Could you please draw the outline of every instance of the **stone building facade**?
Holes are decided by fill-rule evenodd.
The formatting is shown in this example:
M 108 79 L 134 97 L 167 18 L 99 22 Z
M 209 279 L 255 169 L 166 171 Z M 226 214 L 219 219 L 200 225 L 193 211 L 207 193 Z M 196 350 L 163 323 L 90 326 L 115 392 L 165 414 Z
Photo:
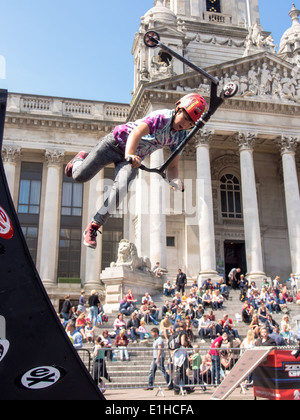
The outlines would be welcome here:
M 38 270 L 52 300 L 60 300 L 67 289 L 77 295 L 82 285 L 88 290 L 100 287 L 100 274 L 116 257 L 117 244 L 123 237 L 134 242 L 140 255 L 149 257 L 153 265 L 158 260 L 173 280 L 179 266 L 191 278 L 225 276 L 233 266 L 240 266 L 250 279 L 258 280 L 265 276 L 286 278 L 292 272 L 300 276 L 300 207 L 299 188 L 300 152 L 298 147 L 300 140 L 300 35 L 299 12 L 294 4 L 290 12 L 292 24 L 283 36 L 277 53 L 271 34 L 260 26 L 258 0 L 156 0 L 152 9 L 144 14 L 133 42 L 132 52 L 135 64 L 133 98 L 131 104 L 95 102 L 73 99 L 9 93 L 2 157 L 11 191 L 27 241 Z M 167 63 L 162 60 L 158 49 L 148 49 L 143 42 L 143 36 L 150 28 L 160 33 L 162 42 L 218 78 L 221 87 L 230 79 L 238 84 L 240 92 L 233 98 L 225 102 L 206 126 L 184 151 L 180 163 L 180 177 L 185 180 L 185 193 L 172 192 L 157 176 L 141 171 L 122 209 L 105 225 L 96 252 L 81 246 L 82 230 L 103 201 L 111 183 L 114 168 L 106 168 L 87 185 L 76 184 L 63 176 L 64 165 L 80 150 L 88 151 L 116 125 L 128 120 L 135 120 L 154 110 L 173 107 L 180 97 L 189 92 L 199 92 L 209 100 L 208 80 L 171 57 Z M 168 156 L 162 151 L 157 151 L 146 160 L 146 166 L 159 166 Z

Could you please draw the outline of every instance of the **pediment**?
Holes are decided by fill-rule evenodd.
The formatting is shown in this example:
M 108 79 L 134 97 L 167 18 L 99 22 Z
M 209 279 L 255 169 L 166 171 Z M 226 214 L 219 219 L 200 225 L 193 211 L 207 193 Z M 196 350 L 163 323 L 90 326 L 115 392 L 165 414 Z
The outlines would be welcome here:
M 236 98 L 254 101 L 267 102 L 291 105 L 300 104 L 300 68 L 291 64 L 280 58 L 275 54 L 268 52 L 262 52 L 235 60 L 205 68 L 206 71 L 216 77 L 220 80 L 220 89 L 229 81 L 233 81 L 237 83 L 239 88 Z M 184 74 L 161 79 L 144 85 L 153 90 L 162 90 L 186 93 L 193 91 L 197 91 L 204 96 L 209 96 L 210 88 L 208 81 L 200 74 L 195 71 L 191 71 Z

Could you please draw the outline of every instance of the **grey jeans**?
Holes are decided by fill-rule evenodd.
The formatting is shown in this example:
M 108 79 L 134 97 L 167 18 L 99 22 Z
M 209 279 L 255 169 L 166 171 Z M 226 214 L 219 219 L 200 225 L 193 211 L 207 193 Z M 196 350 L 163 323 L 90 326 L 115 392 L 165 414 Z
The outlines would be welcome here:
M 138 169 L 133 169 L 129 163 L 125 161 L 123 152 L 118 147 L 112 133 L 110 133 L 102 139 L 99 142 L 82 162 L 83 163 L 75 168 L 72 175 L 74 180 L 77 182 L 82 183 L 90 181 L 98 172 L 106 166 L 113 163 L 115 166 L 115 178 L 109 196 L 105 201 L 103 205 L 95 215 L 93 219 L 98 225 L 103 226 L 109 218 L 111 214 L 115 212 L 119 205 L 124 199 L 127 193 L 130 182 L 134 180 L 138 172 Z

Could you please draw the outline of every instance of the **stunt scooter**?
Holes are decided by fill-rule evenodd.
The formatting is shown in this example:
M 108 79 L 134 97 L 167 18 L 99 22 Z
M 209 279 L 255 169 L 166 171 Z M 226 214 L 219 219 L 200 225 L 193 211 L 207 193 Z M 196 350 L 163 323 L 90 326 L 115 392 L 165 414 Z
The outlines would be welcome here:
M 180 143 L 162 166 L 155 168 L 149 168 L 144 165 L 140 165 L 139 169 L 149 172 L 158 173 L 172 188 L 177 189 L 177 186 L 167 179 L 166 170 L 170 164 L 183 150 L 191 140 L 204 126 L 208 122 L 212 116 L 222 104 L 225 99 L 233 97 L 238 92 L 238 86 L 233 82 L 226 84 L 218 97 L 217 91 L 219 80 L 174 51 L 165 45 L 160 41 L 160 37 L 158 33 L 154 31 L 148 31 L 144 37 L 144 42 L 147 47 L 152 48 L 160 47 L 166 54 L 160 54 L 162 60 L 169 64 L 169 55 L 173 56 L 206 78 L 211 82 L 210 91 L 210 103 L 208 111 L 201 116 L 196 123 L 183 142 Z M 132 164 L 132 158 L 128 157 L 127 161 Z

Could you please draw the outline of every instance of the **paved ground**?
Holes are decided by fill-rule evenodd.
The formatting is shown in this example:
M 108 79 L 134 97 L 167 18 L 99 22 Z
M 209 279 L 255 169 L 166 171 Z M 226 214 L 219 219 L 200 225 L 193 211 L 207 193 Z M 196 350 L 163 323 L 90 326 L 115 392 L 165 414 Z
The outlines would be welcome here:
M 159 391 L 157 395 L 158 389 L 147 391 L 142 389 L 122 390 L 107 390 L 104 395 L 108 401 L 112 400 L 117 401 L 150 401 L 154 402 L 161 401 L 179 401 L 188 403 L 188 401 L 206 400 L 210 400 L 210 399 L 214 392 L 214 389 L 208 387 L 207 391 L 203 392 L 202 390 L 196 391 L 192 394 L 181 396 L 175 396 L 173 391 L 163 389 L 164 397 Z M 247 394 L 240 393 L 240 386 L 226 399 L 229 400 L 254 400 L 253 389 L 251 388 L 245 393 Z

